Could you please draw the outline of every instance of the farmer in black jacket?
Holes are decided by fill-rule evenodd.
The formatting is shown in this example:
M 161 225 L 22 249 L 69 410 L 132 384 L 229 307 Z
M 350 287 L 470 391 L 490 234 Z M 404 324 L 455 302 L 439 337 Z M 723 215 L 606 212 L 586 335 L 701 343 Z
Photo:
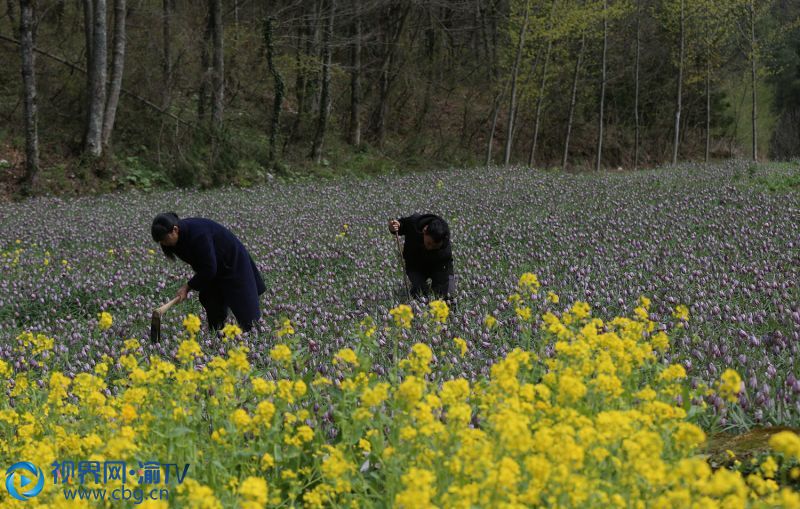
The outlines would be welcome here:
M 389 220 L 389 229 L 392 234 L 399 234 L 405 237 L 403 252 L 406 268 L 406 272 L 412 285 L 411 292 L 413 298 L 429 294 L 427 279 L 431 279 L 431 286 L 435 295 L 440 298 L 448 297 L 453 276 L 453 263 L 450 240 L 450 232 L 447 224 L 441 217 L 431 214 L 415 214 L 408 217 Z
M 151 229 L 153 239 L 160 244 L 165 255 L 173 260 L 177 257 L 190 265 L 196 274 L 177 291 L 181 301 L 186 299 L 190 290 L 198 291 L 200 302 L 206 312 L 209 327 L 213 330 L 222 329 L 227 318 L 228 308 L 232 311 L 242 329 L 249 330 L 261 315 L 259 297 L 266 289 L 258 269 L 244 246 L 235 235 L 223 226 L 211 220 L 202 218 L 189 218 L 180 220 L 176 213 L 162 213 L 155 217 Z

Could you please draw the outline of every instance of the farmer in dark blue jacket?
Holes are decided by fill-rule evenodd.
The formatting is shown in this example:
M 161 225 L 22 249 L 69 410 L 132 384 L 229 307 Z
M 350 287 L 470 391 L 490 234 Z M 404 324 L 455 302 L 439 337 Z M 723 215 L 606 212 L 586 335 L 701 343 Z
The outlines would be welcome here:
M 437 215 L 431 214 L 414 214 L 407 217 L 389 220 L 389 229 L 391 233 L 405 236 L 403 252 L 407 274 L 412 286 L 411 291 L 412 297 L 416 298 L 423 294 L 427 296 L 429 292 L 427 279 L 430 279 L 433 292 L 437 297 L 447 298 L 454 284 L 453 273 L 453 261 L 450 240 L 450 232 L 447 223 Z
M 171 259 L 180 258 L 194 269 L 195 275 L 177 291 L 181 301 L 186 299 L 190 290 L 199 291 L 199 300 L 206 312 L 209 326 L 212 330 L 218 330 L 224 326 L 229 308 L 242 328 L 248 331 L 261 315 L 259 297 L 266 289 L 259 271 L 243 244 L 225 227 L 211 220 L 202 218 L 179 219 L 176 214 L 171 212 L 157 215 L 152 224 L 151 231 L 153 239 L 161 244 L 162 251 Z

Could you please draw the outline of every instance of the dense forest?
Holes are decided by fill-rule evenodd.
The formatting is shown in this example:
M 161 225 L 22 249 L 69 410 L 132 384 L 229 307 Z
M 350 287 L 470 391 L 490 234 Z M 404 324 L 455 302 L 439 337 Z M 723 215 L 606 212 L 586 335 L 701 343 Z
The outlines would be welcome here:
M 789 0 L 310 0 L 260 2 L 248 0 L 3 0 L 0 10 L 0 163 L 6 194 L 93 190 L 123 187 L 249 185 L 276 175 L 362 173 L 452 165 L 517 164 L 570 169 L 635 168 L 689 160 L 735 157 L 785 159 L 800 156 L 800 3 Z

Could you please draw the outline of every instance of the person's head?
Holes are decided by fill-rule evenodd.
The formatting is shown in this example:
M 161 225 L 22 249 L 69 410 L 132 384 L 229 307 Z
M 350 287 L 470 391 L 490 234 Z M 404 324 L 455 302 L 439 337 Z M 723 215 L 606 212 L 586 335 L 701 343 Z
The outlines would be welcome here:
M 449 239 L 450 234 L 448 224 L 440 218 L 435 218 L 423 228 L 423 241 L 426 250 L 434 250 L 439 249 L 445 245 Z
M 162 249 L 175 246 L 177 244 L 179 235 L 178 216 L 174 212 L 160 213 L 154 219 L 151 228 L 151 234 L 154 240 L 160 244 Z

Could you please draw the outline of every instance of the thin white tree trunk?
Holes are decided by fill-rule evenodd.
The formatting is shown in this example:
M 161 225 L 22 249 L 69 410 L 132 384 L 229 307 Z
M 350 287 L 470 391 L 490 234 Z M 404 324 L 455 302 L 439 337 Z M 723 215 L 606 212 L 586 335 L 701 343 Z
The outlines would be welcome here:
M 602 151 L 604 124 L 604 112 L 605 94 L 607 74 L 607 50 L 608 30 L 607 7 L 607 0 L 604 0 L 603 9 L 603 40 L 602 59 L 601 82 L 600 107 L 599 109 L 598 136 L 596 160 L 596 171 L 600 171 L 602 159 Z
M 221 128 L 223 120 L 224 88 L 224 39 L 221 0 L 211 0 L 211 11 L 213 35 L 213 54 L 212 99 L 212 124 L 215 129 Z
M 578 54 L 574 71 L 572 90 L 567 127 L 565 138 L 564 149 L 561 168 L 566 169 L 568 160 L 569 148 L 571 134 L 576 103 L 577 92 L 577 88 L 582 60 L 585 49 L 585 34 L 582 34 L 580 48 Z
M 162 52 L 163 94 L 163 105 L 165 109 L 169 108 L 171 101 L 172 74 L 171 35 L 172 10 L 171 5 L 172 0 L 163 0 L 162 36 L 163 40 Z
M 23 109 L 25 129 L 26 148 L 25 173 L 23 184 L 23 190 L 30 192 L 34 186 L 38 172 L 39 164 L 37 100 L 34 42 L 34 13 L 33 0 L 20 0 L 20 24 L 19 31 L 21 58 L 22 64 L 21 69 L 24 91 L 23 98 Z
M 529 2 L 526 0 L 525 7 L 524 17 L 519 34 L 519 39 L 514 62 L 512 69 L 510 98 L 509 109 L 509 116 L 507 124 L 506 141 L 504 157 L 504 164 L 508 165 L 510 161 L 511 151 L 513 140 L 514 125 L 516 108 L 517 108 L 516 102 L 517 84 L 518 72 L 527 29 L 529 14 Z
M 545 54 L 543 67 L 536 107 L 533 138 L 531 148 L 528 159 L 528 166 L 531 167 L 534 165 L 541 117 L 541 113 L 544 100 L 544 94 L 546 86 L 548 66 L 552 48 L 553 40 L 552 34 L 547 33 L 548 40 Z M 551 10 L 548 21 L 548 32 L 552 27 L 557 3 L 553 1 L 551 6 Z
M 124 71 L 125 52 L 126 42 L 126 0 L 114 0 L 115 9 L 114 18 L 114 28 L 112 64 L 112 71 L 110 84 L 104 116 L 102 141 L 104 147 L 108 147 L 114 126 L 116 113 L 119 101 Z
M 636 38 L 635 63 L 635 93 L 634 108 L 635 130 L 634 168 L 638 168 L 639 163 L 640 143 L 640 126 L 639 103 L 640 69 L 641 35 L 641 0 L 637 0 Z
M 710 79 L 711 75 L 710 54 L 707 54 L 706 65 L 705 93 L 706 97 L 706 132 L 705 155 L 705 162 L 708 162 L 710 158 L 711 120 Z
M 679 70 L 677 84 L 677 90 L 675 118 L 672 164 L 677 164 L 679 147 L 680 125 L 680 121 L 682 105 L 682 87 L 684 62 L 685 30 L 685 17 L 684 0 L 680 1 L 680 29 Z
M 327 127 L 327 121 L 330 114 L 331 106 L 331 89 L 332 41 L 334 22 L 335 0 L 328 0 L 328 16 L 327 25 L 323 37 L 323 63 L 319 113 L 316 132 L 311 155 L 317 164 L 321 163 L 322 155 L 322 150 Z
M 352 55 L 351 84 L 351 102 L 350 109 L 349 140 L 352 145 L 357 146 L 361 145 L 361 126 L 360 117 L 361 95 L 361 59 L 362 43 L 361 38 L 362 30 L 360 13 L 358 10 L 355 15 Z
M 756 49 L 755 20 L 756 16 L 755 11 L 755 0 L 750 0 L 750 15 L 751 49 L 751 72 L 752 94 L 752 158 L 755 162 L 758 158 L 757 147 L 757 54 Z
M 89 101 L 89 107 L 87 121 L 87 132 L 85 148 L 92 156 L 99 157 L 102 153 L 102 135 L 104 112 L 106 101 L 107 59 L 107 26 L 106 22 L 107 8 L 106 0 L 86 0 L 93 1 L 93 19 L 90 73 L 91 84 L 88 91 Z

